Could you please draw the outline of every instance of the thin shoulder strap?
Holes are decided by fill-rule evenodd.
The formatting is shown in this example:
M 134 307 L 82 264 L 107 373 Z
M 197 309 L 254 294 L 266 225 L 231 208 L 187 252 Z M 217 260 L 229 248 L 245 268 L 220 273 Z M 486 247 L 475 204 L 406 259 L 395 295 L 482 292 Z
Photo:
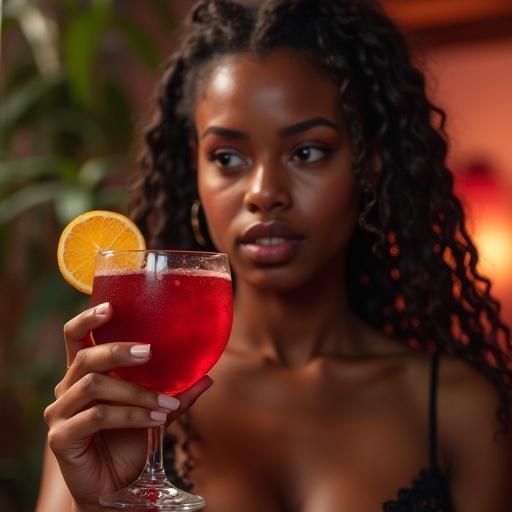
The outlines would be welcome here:
M 430 456 L 430 468 L 438 468 L 437 457 L 437 396 L 438 378 L 439 354 L 434 354 L 431 359 L 431 369 L 430 392 L 429 417 L 429 434 Z

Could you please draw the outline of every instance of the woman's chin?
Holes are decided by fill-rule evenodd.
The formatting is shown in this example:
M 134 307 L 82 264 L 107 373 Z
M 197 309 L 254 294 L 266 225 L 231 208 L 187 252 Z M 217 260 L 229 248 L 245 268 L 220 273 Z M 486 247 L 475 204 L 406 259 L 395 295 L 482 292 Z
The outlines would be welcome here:
M 255 267 L 237 272 L 235 271 L 236 278 L 239 283 L 259 291 L 273 293 L 298 292 L 309 284 L 314 279 L 314 275 L 299 266 L 287 264 L 289 265 L 276 265 L 272 266 L 268 265 Z

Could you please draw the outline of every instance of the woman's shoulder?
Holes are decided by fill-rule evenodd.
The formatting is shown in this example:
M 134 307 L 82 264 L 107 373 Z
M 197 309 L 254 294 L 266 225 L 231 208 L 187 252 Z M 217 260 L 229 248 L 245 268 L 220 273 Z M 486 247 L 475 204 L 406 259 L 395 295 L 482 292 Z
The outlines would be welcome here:
M 461 358 L 441 354 L 438 359 L 434 402 L 440 441 L 445 441 L 448 446 L 459 446 L 463 449 L 465 443 L 474 443 L 476 438 L 493 439 L 496 433 L 502 432 L 505 425 L 500 421 L 498 413 L 505 406 L 498 387 L 484 372 L 477 369 Z M 411 400 L 418 404 L 425 404 L 425 398 L 431 396 L 433 357 L 424 353 L 412 351 L 404 353 L 402 358 L 405 370 L 404 388 Z M 431 414 L 430 408 L 421 405 L 421 412 Z
M 436 383 L 438 416 L 448 418 L 456 424 L 478 416 L 496 419 L 498 408 L 501 402 L 500 393 L 497 387 L 484 372 L 477 369 L 461 358 L 446 355 L 442 355 L 437 358 L 437 372 Z M 404 361 L 409 371 L 408 378 L 411 382 L 410 390 L 415 393 L 424 393 L 425 385 L 431 384 L 433 357 L 424 353 L 404 352 Z
M 507 410 L 497 386 L 482 372 L 474 368 L 465 361 L 451 357 L 442 357 L 439 369 L 438 404 L 437 410 L 438 452 L 441 456 L 441 464 L 450 476 L 452 490 L 458 510 L 472 510 L 476 503 L 486 503 L 486 510 L 509 510 L 512 503 L 512 490 L 510 486 L 512 471 L 512 441 L 510 419 L 510 408 Z
M 451 467 L 456 471 L 468 465 L 479 465 L 497 472 L 504 468 L 510 469 L 509 459 L 512 452 L 511 434 L 506 429 L 499 412 L 504 405 L 498 388 L 486 375 L 463 360 L 453 357 L 443 356 L 440 361 L 437 400 L 437 427 L 439 435 L 440 447 Z
M 483 371 L 478 370 L 462 359 L 448 356 L 440 357 L 438 391 L 438 405 L 441 417 L 457 426 L 467 425 L 470 420 L 475 428 L 487 424 L 487 428 L 499 428 L 497 413 L 501 402 L 500 393 L 497 387 Z

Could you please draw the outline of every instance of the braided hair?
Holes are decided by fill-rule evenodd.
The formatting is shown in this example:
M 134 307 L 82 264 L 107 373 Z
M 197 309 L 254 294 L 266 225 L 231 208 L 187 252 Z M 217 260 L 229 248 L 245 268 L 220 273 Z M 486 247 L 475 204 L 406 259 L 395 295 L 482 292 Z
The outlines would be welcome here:
M 362 193 L 358 225 L 349 244 L 347 275 L 348 298 L 353 309 L 366 323 L 408 345 L 425 351 L 449 354 L 462 358 L 490 379 L 500 392 L 502 399 L 498 414 L 504 422 L 509 408 L 512 374 L 509 356 L 510 331 L 500 319 L 500 305 L 490 294 L 491 284 L 477 269 L 478 253 L 466 230 L 463 209 L 453 190 L 453 177 L 446 165 L 445 113 L 426 98 L 424 75 L 413 66 L 403 37 L 377 4 L 370 0 L 266 0 L 242 4 L 232 0 L 202 0 L 192 10 L 180 48 L 170 59 L 160 87 L 157 118 L 145 135 L 146 149 L 142 159 L 142 170 L 134 187 L 135 199 L 133 217 L 153 247 L 216 250 L 206 232 L 207 246 L 197 246 L 190 221 L 190 209 L 198 196 L 195 171 L 188 143 L 196 137 L 193 120 L 194 103 L 201 86 L 218 60 L 224 55 L 247 52 L 262 56 L 275 49 L 289 49 L 304 55 L 339 86 L 342 107 L 354 148 L 352 171 Z M 377 180 L 372 165 L 376 154 L 380 165 Z

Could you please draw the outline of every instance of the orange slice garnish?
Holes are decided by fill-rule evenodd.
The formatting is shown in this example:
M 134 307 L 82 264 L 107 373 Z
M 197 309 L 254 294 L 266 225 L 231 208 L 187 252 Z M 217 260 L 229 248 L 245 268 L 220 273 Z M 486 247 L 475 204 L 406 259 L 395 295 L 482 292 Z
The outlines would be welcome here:
M 119 213 L 108 211 L 97 210 L 87 212 L 75 218 L 66 226 L 61 235 L 58 246 L 57 253 L 58 266 L 65 280 L 77 289 L 91 295 L 94 275 L 96 255 L 101 251 L 108 250 L 145 250 L 145 240 L 136 225 L 130 219 Z

